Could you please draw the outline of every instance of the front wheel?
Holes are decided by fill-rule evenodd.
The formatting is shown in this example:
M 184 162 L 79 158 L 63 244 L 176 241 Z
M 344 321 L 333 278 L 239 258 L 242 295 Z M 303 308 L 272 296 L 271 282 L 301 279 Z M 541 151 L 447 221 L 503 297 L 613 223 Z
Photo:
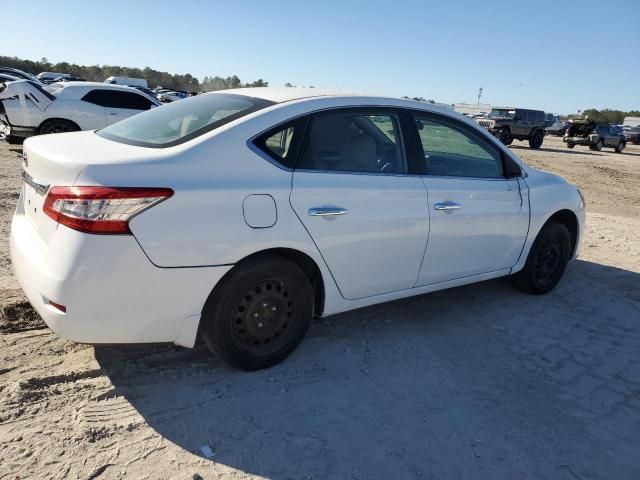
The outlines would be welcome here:
M 509 130 L 507 128 L 504 128 L 500 129 L 497 136 L 500 142 L 504 144 L 505 145 L 509 145 L 512 143 L 513 139 L 511 135 Z
M 285 359 L 301 342 L 310 324 L 313 314 L 314 295 L 310 281 L 298 265 L 284 258 L 273 255 L 240 264 L 233 269 L 212 292 L 203 309 L 200 330 L 204 341 L 208 348 L 232 366 L 249 371 L 270 367 Z
M 571 142 L 567 142 L 567 146 L 569 149 L 573 149 L 575 147 L 575 143 Z
M 595 144 L 594 149 L 597 151 L 601 151 L 603 147 L 603 141 L 601 140 L 597 140 L 599 141 Z
M 615 148 L 616 153 L 622 153 L 626 145 L 625 142 L 620 142 Z
M 513 275 L 512 279 L 515 286 L 526 293 L 537 294 L 543 294 L 552 290 L 560 280 L 567 266 L 571 253 L 571 238 L 567 227 L 563 224 L 551 221 L 542 228 L 533 244 L 523 270 Z

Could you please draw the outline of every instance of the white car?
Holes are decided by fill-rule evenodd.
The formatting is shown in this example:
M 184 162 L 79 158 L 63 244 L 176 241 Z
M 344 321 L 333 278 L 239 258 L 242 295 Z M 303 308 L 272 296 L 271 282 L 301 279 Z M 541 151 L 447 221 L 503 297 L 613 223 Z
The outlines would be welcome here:
M 169 103 L 175 101 L 184 99 L 188 97 L 188 95 L 182 92 L 170 91 L 159 93 L 157 97 L 159 101 L 165 103 Z
M 10 143 L 19 143 L 25 138 L 33 135 L 102 128 L 113 123 L 161 104 L 156 100 L 133 88 L 94 82 L 72 82 L 56 83 L 45 87 L 27 80 L 0 83 L 0 131 Z
M 503 276 L 512 276 L 516 285 L 530 293 L 547 293 L 558 283 L 569 260 L 577 255 L 585 221 L 584 199 L 578 189 L 558 176 L 532 169 L 469 118 L 425 103 L 400 99 L 328 94 L 317 89 L 253 88 L 200 95 L 137 115 L 101 130 L 30 138 L 24 145 L 24 185 L 11 227 L 10 248 L 16 275 L 31 303 L 53 331 L 70 340 L 91 343 L 171 342 L 191 348 L 199 335 L 215 353 L 234 366 L 249 370 L 267 367 L 284 359 L 302 340 L 313 316 L 324 316 L 379 303 Z

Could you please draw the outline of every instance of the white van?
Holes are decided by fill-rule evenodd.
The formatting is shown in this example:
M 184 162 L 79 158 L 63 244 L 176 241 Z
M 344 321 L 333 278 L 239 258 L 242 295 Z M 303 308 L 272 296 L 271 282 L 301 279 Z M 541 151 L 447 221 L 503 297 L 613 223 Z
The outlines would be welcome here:
M 103 83 L 115 84 L 129 86 L 138 86 L 148 88 L 146 79 L 141 78 L 123 77 L 111 76 L 106 79 Z

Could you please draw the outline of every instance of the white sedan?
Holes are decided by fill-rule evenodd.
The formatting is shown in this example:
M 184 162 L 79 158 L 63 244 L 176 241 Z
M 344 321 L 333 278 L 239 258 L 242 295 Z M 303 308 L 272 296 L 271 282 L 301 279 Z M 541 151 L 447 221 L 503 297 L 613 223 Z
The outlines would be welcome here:
M 66 132 L 102 128 L 123 119 L 162 104 L 155 99 L 144 94 L 133 88 L 94 82 L 64 82 L 44 86 L 28 80 L 21 80 L 12 82 L 0 83 L 0 132 L 11 143 L 20 143 L 26 138 L 32 135 Z
M 569 261 L 577 255 L 585 221 L 584 199 L 578 189 L 558 176 L 532 169 L 474 122 L 454 112 L 411 100 L 331 94 L 320 90 L 256 88 L 201 95 L 146 112 L 97 131 L 42 136 L 29 139 L 24 146 L 24 184 L 11 229 L 11 254 L 17 277 L 31 303 L 55 333 L 77 342 L 104 343 L 172 342 L 191 348 L 199 335 L 209 348 L 229 363 L 247 371 L 271 366 L 288 356 L 302 340 L 313 316 L 325 316 L 382 302 L 509 275 L 520 289 L 534 294 L 547 293 L 558 283 Z

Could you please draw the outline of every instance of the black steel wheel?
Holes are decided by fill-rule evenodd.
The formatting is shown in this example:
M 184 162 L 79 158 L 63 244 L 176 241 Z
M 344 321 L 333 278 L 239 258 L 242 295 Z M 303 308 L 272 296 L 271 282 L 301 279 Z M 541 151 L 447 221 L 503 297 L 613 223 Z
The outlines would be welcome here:
M 542 228 L 531 249 L 524 268 L 512 276 L 513 283 L 520 289 L 528 293 L 539 294 L 546 293 L 552 290 L 560 280 L 565 270 L 571 255 L 571 237 L 567 227 L 563 224 L 551 221 Z
M 283 360 L 298 346 L 308 329 L 313 313 L 313 289 L 308 278 L 298 265 L 282 257 L 268 255 L 261 258 L 247 261 L 236 266 L 213 291 L 203 309 L 200 332 L 207 347 L 228 363 L 243 370 L 255 370 L 269 367 Z

